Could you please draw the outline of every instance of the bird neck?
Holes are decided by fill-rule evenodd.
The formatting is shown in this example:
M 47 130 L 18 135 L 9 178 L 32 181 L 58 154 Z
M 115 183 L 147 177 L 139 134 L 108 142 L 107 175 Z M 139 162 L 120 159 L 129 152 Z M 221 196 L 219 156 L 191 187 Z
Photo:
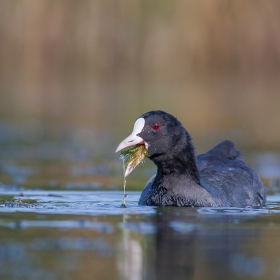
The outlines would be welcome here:
M 190 137 L 187 133 L 187 141 L 185 141 L 184 145 L 177 145 L 168 152 L 164 154 L 154 155 L 151 159 L 156 165 L 158 169 L 158 174 L 161 174 L 163 176 L 170 174 L 187 177 L 190 181 L 194 181 L 196 184 L 200 185 L 200 178 L 196 161 L 195 150 Z

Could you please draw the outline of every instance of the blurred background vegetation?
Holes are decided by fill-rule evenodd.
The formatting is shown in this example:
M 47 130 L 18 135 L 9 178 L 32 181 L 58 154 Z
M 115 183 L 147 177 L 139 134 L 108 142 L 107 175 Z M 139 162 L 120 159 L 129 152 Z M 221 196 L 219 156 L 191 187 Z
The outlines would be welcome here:
M 191 1 L 181 0 L 140 1 L 84 0 L 0 0 L 0 120 L 2 129 L 8 122 L 29 128 L 23 132 L 25 138 L 32 137 L 40 140 L 51 126 L 74 126 L 86 131 L 109 130 L 115 146 L 130 132 L 136 118 L 146 111 L 158 109 L 164 110 L 176 116 L 190 132 L 199 148 L 208 148 L 223 139 L 232 139 L 238 144 L 249 149 L 279 150 L 280 136 L 280 75 L 280 1 L 240 0 Z

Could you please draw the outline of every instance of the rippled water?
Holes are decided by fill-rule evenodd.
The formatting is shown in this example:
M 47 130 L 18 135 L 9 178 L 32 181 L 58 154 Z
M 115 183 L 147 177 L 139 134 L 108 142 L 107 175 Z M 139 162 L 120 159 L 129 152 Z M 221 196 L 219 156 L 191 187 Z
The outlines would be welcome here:
M 9 144 L 2 142 L 0 153 L 0 279 L 140 279 L 280 279 L 280 273 L 280 161 L 278 155 L 269 153 L 255 154 L 247 158 L 262 176 L 269 192 L 267 207 L 262 209 L 244 208 L 187 208 L 138 206 L 137 202 L 144 183 L 154 171 L 147 162 L 128 178 L 126 208 L 121 207 L 122 193 L 122 168 L 121 163 L 109 148 L 112 144 L 102 141 L 106 152 L 102 155 L 101 149 L 80 140 L 81 134 L 79 140 L 54 143 L 50 142 L 39 142 L 35 145 L 17 143 L 10 139 Z

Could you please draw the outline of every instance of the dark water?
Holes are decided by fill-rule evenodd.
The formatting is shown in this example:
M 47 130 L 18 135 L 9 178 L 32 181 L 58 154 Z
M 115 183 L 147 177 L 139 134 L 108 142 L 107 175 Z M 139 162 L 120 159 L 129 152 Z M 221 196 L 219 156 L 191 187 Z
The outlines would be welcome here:
M 261 174 L 269 192 L 266 209 L 238 208 L 203 208 L 141 207 L 137 205 L 141 189 L 145 181 L 153 172 L 149 164 L 142 166 L 129 177 L 127 183 L 128 195 L 126 209 L 120 206 L 123 195 L 122 188 L 122 163 L 112 155 L 112 146 L 102 140 L 105 149 L 77 141 L 57 143 L 39 141 L 36 145 L 17 143 L 9 139 L 9 145 L 3 139 L 0 154 L 0 279 L 39 279 L 43 280 L 68 279 L 237 279 L 280 279 L 280 194 L 279 189 L 280 167 L 278 154 L 252 154 L 248 159 Z

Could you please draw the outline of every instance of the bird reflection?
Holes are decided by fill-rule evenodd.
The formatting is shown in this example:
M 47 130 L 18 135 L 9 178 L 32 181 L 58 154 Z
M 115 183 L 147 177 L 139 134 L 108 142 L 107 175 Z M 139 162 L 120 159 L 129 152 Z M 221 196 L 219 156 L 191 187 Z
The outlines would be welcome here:
M 260 258 L 249 259 L 245 256 L 251 255 L 256 253 L 255 244 L 259 242 L 260 230 L 253 227 L 236 226 L 236 222 L 237 218 L 232 215 L 207 215 L 199 214 L 196 209 L 184 208 L 159 208 L 155 220 L 157 227 L 155 250 L 155 268 L 154 273 L 155 279 L 223 279 L 230 279 L 239 276 L 260 276 L 262 270 L 258 269 L 262 262 Z M 242 264 L 238 264 L 238 259 L 248 260 L 248 269 Z M 257 272 L 258 270 L 258 275 L 252 275 Z

